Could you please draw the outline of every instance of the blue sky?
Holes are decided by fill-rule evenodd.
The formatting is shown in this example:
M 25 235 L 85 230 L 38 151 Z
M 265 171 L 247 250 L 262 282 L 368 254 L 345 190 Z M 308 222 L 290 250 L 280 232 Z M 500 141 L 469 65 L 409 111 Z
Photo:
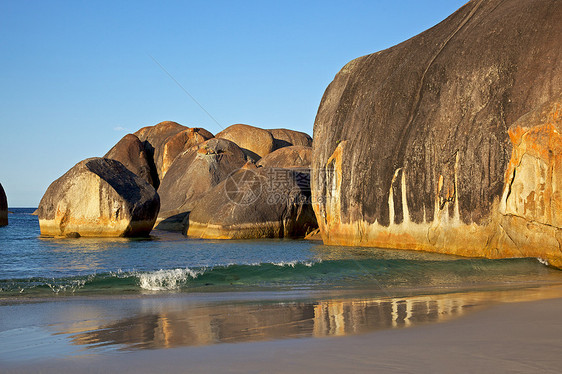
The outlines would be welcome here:
M 0 180 L 7 194 L 10 207 L 37 206 L 48 185 L 82 159 L 104 155 L 125 133 L 166 120 L 172 120 L 191 127 L 200 126 L 214 133 L 234 123 L 244 123 L 266 128 L 284 127 L 312 133 L 315 115 L 324 90 L 341 67 L 351 59 L 387 48 L 411 37 L 438 23 L 464 4 L 466 0 L 294 1 L 42 1 L 0 0 L 0 119 L 2 142 L 0 162 Z M 217 124 L 166 74 L 153 58 L 161 65 L 217 120 Z

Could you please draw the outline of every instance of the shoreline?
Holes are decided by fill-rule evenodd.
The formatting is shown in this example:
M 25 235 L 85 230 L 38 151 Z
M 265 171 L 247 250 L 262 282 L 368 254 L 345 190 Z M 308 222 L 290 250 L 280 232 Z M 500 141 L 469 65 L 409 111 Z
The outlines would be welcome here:
M 143 350 L 107 355 L 91 355 L 73 359 L 53 359 L 24 363 L 3 365 L 6 373 L 114 372 L 135 373 L 164 372 L 184 372 L 197 373 L 220 372 L 240 373 L 245 372 L 306 373 L 315 372 L 366 372 L 376 369 L 387 373 L 402 372 L 438 373 L 459 372 L 556 372 L 562 362 L 562 347 L 559 343 L 562 330 L 558 314 L 562 307 L 562 298 L 522 302 L 496 305 L 452 321 L 403 329 L 385 330 L 356 336 L 315 339 L 311 338 L 278 340 L 270 341 L 155 350 Z
M 5 322 L 0 324 L 0 335 L 5 345 L 0 356 L 0 367 L 3 372 L 133 372 L 137 373 L 161 371 L 166 372 L 288 372 L 363 371 L 379 368 L 386 372 L 425 371 L 418 365 L 429 365 L 427 372 L 458 372 L 457 363 L 472 357 L 475 361 L 459 366 L 469 372 L 480 369 L 502 373 L 500 362 L 491 352 L 510 364 L 510 370 L 525 370 L 523 363 L 518 361 L 524 354 L 547 357 L 550 361 L 534 371 L 562 364 L 562 348 L 558 342 L 562 329 L 558 315 L 562 307 L 562 286 L 552 286 L 530 289 L 419 296 L 408 298 L 347 299 L 319 300 L 309 304 L 299 299 L 291 301 L 271 300 L 260 303 L 231 300 L 225 303 L 198 301 L 183 297 L 127 299 L 95 299 L 83 298 L 61 302 L 49 302 L 1 306 Z M 483 359 L 493 366 L 480 366 Z
M 562 297 L 562 282 L 534 282 L 514 284 L 499 283 L 485 283 L 474 286 L 455 287 L 451 286 L 443 287 L 396 288 L 391 290 L 382 289 L 376 290 L 364 288 L 351 288 L 334 290 L 326 288 L 322 289 L 307 288 L 299 289 L 284 288 L 270 289 L 264 288 L 214 291 L 200 290 L 185 291 L 181 290 L 152 291 L 148 290 L 106 294 L 93 292 L 89 293 L 66 293 L 47 295 L 9 296 L 0 296 L 0 307 L 41 303 L 56 303 L 113 300 L 165 300 L 175 300 L 188 299 L 193 302 L 211 302 L 215 303 L 230 302 L 274 302 L 290 300 L 299 300 L 318 301 L 334 299 L 340 299 L 345 300 L 378 298 L 383 299 L 442 296 L 451 296 L 465 294 L 484 294 L 498 292 L 502 293 L 511 292 L 534 292 L 531 290 L 551 290 Z

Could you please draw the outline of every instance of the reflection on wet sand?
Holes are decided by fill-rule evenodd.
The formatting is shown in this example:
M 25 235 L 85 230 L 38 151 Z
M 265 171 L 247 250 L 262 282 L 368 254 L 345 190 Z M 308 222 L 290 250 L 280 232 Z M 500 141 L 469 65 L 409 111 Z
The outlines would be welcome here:
M 70 335 L 73 344 L 94 348 L 111 345 L 114 349 L 143 349 L 209 345 L 213 344 L 269 340 L 286 338 L 338 336 L 371 332 L 382 329 L 408 327 L 426 323 L 440 322 L 461 316 L 471 310 L 499 302 L 527 301 L 562 296 L 561 288 L 542 288 L 537 289 L 485 292 L 478 292 L 398 298 L 346 299 L 305 302 L 240 303 L 195 305 L 185 304 L 179 308 L 160 303 L 142 306 L 136 315 L 125 317 L 106 324 L 101 324 L 94 329 L 90 323 L 87 330 L 82 326 L 67 326 L 68 330 L 59 332 Z

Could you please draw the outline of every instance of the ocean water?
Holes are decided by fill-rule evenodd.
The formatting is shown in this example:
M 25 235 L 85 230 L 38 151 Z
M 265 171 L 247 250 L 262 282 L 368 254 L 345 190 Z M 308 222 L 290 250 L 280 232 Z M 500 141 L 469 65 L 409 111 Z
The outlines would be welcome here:
M 35 209 L 12 209 L 8 226 L 0 228 L 0 370 L 3 363 L 87 355 L 113 355 L 140 349 L 156 349 L 294 338 L 338 336 L 373 332 L 380 329 L 401 328 L 449 320 L 494 303 L 520 301 L 562 296 L 562 272 L 534 258 L 494 260 L 474 259 L 420 252 L 383 249 L 325 246 L 318 242 L 299 240 L 213 241 L 188 239 L 180 234 L 156 232 L 148 239 L 57 239 L 40 237 L 37 217 L 31 214 Z
M 89 238 L 67 239 L 41 238 L 37 218 L 31 214 L 35 209 L 16 209 L 9 215 L 10 225 L 0 228 L 0 298 L 45 297 L 69 297 L 83 295 L 147 295 L 176 293 L 273 292 L 322 291 L 347 293 L 354 292 L 391 296 L 427 293 L 456 292 L 494 287 L 521 287 L 562 283 L 562 272 L 547 266 L 537 259 L 509 259 L 501 260 L 473 259 L 419 252 L 382 249 L 325 246 L 317 242 L 296 240 L 212 241 L 187 239 L 180 234 L 156 232 L 150 238 L 136 239 L 95 239 Z

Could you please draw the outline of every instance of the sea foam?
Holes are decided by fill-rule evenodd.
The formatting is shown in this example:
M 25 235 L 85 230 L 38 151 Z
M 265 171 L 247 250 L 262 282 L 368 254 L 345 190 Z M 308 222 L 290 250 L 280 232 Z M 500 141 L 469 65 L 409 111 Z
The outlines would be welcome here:
M 273 262 L 272 264 L 279 267 L 284 267 L 286 266 L 294 268 L 297 265 L 303 265 L 307 267 L 311 267 L 314 265 L 322 262 L 321 260 L 311 261 L 298 261 L 294 260 L 296 261 L 292 261 L 284 262 L 285 261 L 277 262 Z
M 189 279 L 194 279 L 205 272 L 203 270 L 199 271 L 195 271 L 188 268 L 183 269 L 160 270 L 152 272 L 137 274 L 139 280 L 139 284 L 142 289 L 153 291 L 174 290 L 181 288 L 181 286 L 186 284 Z
M 549 266 L 549 262 L 546 260 L 538 257 L 537 259 L 539 263 L 543 264 L 544 265 Z

